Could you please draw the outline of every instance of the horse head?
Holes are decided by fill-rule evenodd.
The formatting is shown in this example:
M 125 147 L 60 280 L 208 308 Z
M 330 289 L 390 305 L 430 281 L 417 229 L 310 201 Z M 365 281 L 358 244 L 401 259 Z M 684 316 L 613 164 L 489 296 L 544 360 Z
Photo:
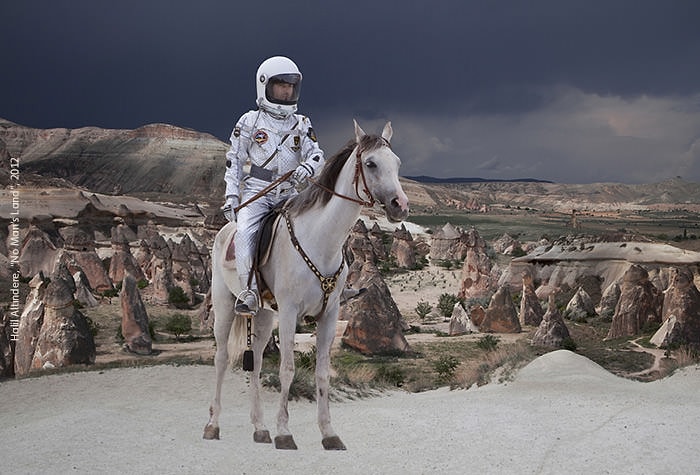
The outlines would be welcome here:
M 409 211 L 408 199 L 399 181 L 399 169 L 401 161 L 391 148 L 390 141 L 393 134 L 391 122 L 387 122 L 383 129 L 379 146 L 367 146 L 367 141 L 362 139 L 368 137 L 356 121 L 354 121 L 356 142 L 357 144 L 356 155 L 358 171 L 355 178 L 358 182 L 357 186 L 364 186 L 364 192 L 369 200 L 379 202 L 384 209 L 387 217 L 392 222 L 400 222 L 407 218 Z

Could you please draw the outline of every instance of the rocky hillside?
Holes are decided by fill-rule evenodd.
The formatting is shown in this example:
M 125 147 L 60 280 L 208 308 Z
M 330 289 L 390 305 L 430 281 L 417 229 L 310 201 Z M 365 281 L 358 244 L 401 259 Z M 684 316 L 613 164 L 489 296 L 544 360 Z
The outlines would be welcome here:
M 208 134 L 164 124 L 152 124 L 133 130 L 114 130 L 91 127 L 76 129 L 32 129 L 0 118 L 0 156 L 20 157 L 23 175 L 34 174 L 47 181 L 45 187 L 68 183 L 96 193 L 133 195 L 162 200 L 193 199 L 218 202 L 223 193 L 223 168 L 227 144 Z M 404 186 L 415 211 L 431 212 L 442 209 L 467 210 L 482 210 L 494 206 L 530 207 L 540 210 L 570 213 L 572 209 L 601 211 L 687 208 L 700 213 L 700 184 L 686 182 L 677 177 L 661 183 L 633 185 L 614 183 L 582 184 L 566 184 L 535 182 L 487 182 L 439 184 L 404 180 Z
M 76 129 L 33 129 L 0 119 L 0 154 L 20 158 L 23 173 L 40 175 L 45 178 L 61 178 L 75 185 L 97 193 L 114 194 L 138 194 L 147 193 L 203 197 L 223 195 L 223 166 L 227 145 L 211 135 L 164 124 L 152 124 L 133 130 L 114 130 L 91 127 Z

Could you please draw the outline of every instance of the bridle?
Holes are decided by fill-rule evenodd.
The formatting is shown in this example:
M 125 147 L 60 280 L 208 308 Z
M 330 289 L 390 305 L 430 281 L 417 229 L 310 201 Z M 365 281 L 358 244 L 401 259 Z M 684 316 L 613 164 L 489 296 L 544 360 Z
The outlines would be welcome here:
M 359 145 L 355 154 L 356 159 L 354 176 L 352 182 L 355 187 L 355 193 L 357 198 L 341 194 L 321 184 L 310 177 L 306 179 L 314 185 L 335 196 L 370 208 L 374 206 L 376 201 L 368 187 L 366 182 L 366 178 L 363 170 L 361 157 L 363 151 Z M 362 182 L 362 190 L 369 199 L 363 200 L 360 194 L 360 179 Z M 384 143 L 387 147 L 392 148 L 388 140 L 382 139 Z
M 309 268 L 318 279 L 320 284 L 323 295 L 322 302 L 322 308 L 316 319 L 325 312 L 330 296 L 336 288 L 338 279 L 345 267 L 345 260 L 342 258 L 340 266 L 334 274 L 330 276 L 324 276 L 313 263 L 301 246 L 295 234 L 293 225 L 287 209 L 283 208 L 279 213 L 284 217 L 293 246 L 301 256 Z M 373 207 L 376 202 L 367 185 L 361 161 L 362 151 L 359 145 L 355 154 L 356 160 L 353 181 L 357 198 L 352 197 L 338 193 L 321 184 L 309 177 L 307 179 L 313 184 L 337 197 L 369 207 Z M 367 200 L 363 200 L 360 194 L 360 179 L 362 183 L 363 192 L 370 198 Z M 390 143 L 384 139 L 382 139 L 385 145 L 390 147 Z

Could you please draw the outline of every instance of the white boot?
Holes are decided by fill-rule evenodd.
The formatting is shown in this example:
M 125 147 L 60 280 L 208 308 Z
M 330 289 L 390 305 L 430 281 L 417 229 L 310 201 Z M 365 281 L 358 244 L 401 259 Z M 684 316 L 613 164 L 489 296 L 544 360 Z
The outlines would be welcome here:
M 249 289 L 248 286 L 248 276 L 239 276 L 241 286 L 244 290 L 236 296 L 236 301 L 235 312 L 243 314 L 256 314 L 259 308 L 259 301 L 257 295 L 257 291 L 254 278 Z

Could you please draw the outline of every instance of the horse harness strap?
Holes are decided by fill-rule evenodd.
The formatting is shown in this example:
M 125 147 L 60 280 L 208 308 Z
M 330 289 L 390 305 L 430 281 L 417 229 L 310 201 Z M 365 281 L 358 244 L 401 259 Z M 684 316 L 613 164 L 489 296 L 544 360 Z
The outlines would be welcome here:
M 361 151 L 358 147 L 356 154 L 355 172 L 353 180 L 353 184 L 355 185 L 355 194 L 358 196 L 355 198 L 337 193 L 336 191 L 326 187 L 310 177 L 307 178 L 311 183 L 331 194 L 346 200 L 371 208 L 375 205 L 376 201 L 369 189 L 366 182 L 366 178 L 362 166 Z M 360 182 L 360 177 L 362 180 L 363 192 L 368 196 L 367 200 L 362 199 L 359 192 Z M 385 140 L 386 145 L 390 147 L 389 142 Z
M 302 257 L 309 268 L 319 280 L 323 294 L 323 303 L 322 308 L 317 318 L 324 313 L 330 296 L 335 289 L 336 288 L 338 279 L 344 268 L 345 264 L 344 260 L 342 258 L 340 266 L 333 276 L 329 277 L 322 275 L 318 269 L 310 259 L 301 246 L 295 234 L 291 220 L 286 209 L 282 209 L 280 212 L 285 219 L 292 244 Z

